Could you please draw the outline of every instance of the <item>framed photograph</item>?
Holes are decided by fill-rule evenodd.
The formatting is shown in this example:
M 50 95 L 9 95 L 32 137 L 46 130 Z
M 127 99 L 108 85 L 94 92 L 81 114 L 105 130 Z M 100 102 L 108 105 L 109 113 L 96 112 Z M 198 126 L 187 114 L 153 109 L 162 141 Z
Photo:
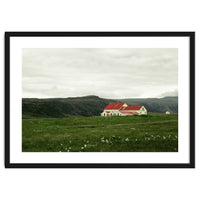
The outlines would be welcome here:
M 190 32 L 5 32 L 5 168 L 12 168 L 195 168 L 195 162 L 195 32 Z

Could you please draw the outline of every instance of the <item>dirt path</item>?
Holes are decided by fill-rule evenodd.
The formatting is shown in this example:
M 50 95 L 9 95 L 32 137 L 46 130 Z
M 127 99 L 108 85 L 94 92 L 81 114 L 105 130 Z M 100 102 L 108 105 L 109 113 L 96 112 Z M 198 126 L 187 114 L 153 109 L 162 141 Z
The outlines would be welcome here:
M 152 124 L 162 124 L 172 122 L 178 122 L 178 120 L 164 120 L 162 121 L 155 121 L 149 122 L 131 123 L 121 124 L 105 125 L 93 125 L 95 124 L 91 125 L 93 124 L 89 125 L 81 125 L 69 126 L 69 128 L 73 127 L 80 128 L 89 128 L 104 127 L 109 127 L 122 126 L 133 125 L 137 125 Z

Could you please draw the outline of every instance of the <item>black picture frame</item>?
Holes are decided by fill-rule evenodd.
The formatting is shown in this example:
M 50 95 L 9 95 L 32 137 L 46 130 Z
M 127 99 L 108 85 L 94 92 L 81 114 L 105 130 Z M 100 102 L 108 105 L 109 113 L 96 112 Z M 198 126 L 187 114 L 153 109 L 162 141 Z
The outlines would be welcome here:
M 195 168 L 195 32 L 5 32 L 5 168 Z M 13 37 L 189 37 L 189 56 L 190 61 L 189 65 L 190 69 L 190 92 L 189 90 L 190 97 L 188 97 L 190 102 L 189 124 L 190 128 L 190 136 L 189 143 L 190 147 L 189 158 L 189 163 L 11 163 L 10 160 L 10 39 Z

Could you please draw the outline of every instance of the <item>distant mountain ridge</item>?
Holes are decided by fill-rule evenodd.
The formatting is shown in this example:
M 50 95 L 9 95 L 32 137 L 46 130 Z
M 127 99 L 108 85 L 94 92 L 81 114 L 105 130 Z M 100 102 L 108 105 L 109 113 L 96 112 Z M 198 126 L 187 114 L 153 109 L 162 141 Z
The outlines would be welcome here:
M 172 113 L 178 113 L 178 97 L 165 97 L 163 98 L 137 98 L 139 99 L 135 98 L 123 99 L 118 99 L 119 101 L 123 101 L 129 105 L 132 106 L 137 106 L 142 105 L 146 108 L 148 112 L 163 113 L 167 112 L 165 111 L 169 111 Z
M 178 97 L 151 98 L 143 98 L 139 99 L 135 98 L 121 99 L 105 99 L 97 96 L 91 95 L 89 96 L 80 97 L 58 98 L 41 99 L 33 98 L 22 98 L 22 118 L 61 118 L 65 117 L 86 116 L 100 116 L 100 114 L 103 110 L 109 103 L 118 101 L 120 102 L 124 102 L 131 106 L 137 106 L 141 105 L 145 106 L 148 112 L 164 113 L 169 110 L 172 113 L 178 113 Z

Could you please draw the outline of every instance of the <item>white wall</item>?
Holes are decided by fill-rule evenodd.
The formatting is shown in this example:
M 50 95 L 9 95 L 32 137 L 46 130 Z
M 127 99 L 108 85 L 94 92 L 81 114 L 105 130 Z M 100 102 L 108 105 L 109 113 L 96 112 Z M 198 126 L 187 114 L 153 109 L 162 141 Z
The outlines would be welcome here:
M 101 116 L 104 116 L 104 112 L 105 113 L 105 117 L 106 116 L 110 116 L 112 112 L 112 116 L 114 113 L 115 115 L 119 114 L 119 110 L 107 110 L 105 111 L 104 110 L 101 114 Z M 106 111 L 110 112 L 108 114 Z
M 0 198 L 8 200 L 20 199 L 21 200 L 40 200 L 45 199 L 52 200 L 59 199 L 82 200 L 123 199 L 130 200 L 134 199 L 147 200 L 200 199 L 199 187 L 200 183 L 200 135 L 199 137 L 200 127 L 197 123 L 196 138 L 196 148 L 197 154 L 196 169 L 4 169 L 4 117 L 3 113 L 4 107 L 4 100 L 1 98 L 1 116 L 0 125 L 1 129 L 0 148 Z M 103 0 L 99 1 L 89 0 L 75 0 L 73 1 L 61 0 L 56 1 L 42 0 L 1 0 L 0 7 L 0 28 L 1 38 L 0 42 L 1 80 L 1 97 L 4 95 L 4 74 L 2 66 L 4 66 L 4 31 L 196 31 L 197 50 L 196 57 L 196 65 L 200 67 L 199 58 L 199 40 L 200 36 L 199 21 L 200 16 L 198 0 L 170 0 L 166 1 L 154 0 L 144 0 L 140 1 L 128 0 L 123 1 L 115 0 Z M 196 102 L 200 102 L 199 87 L 196 97 Z M 196 113 L 199 113 L 200 109 L 199 103 L 196 108 Z M 198 67 L 196 71 L 199 77 L 200 68 Z M 196 84 L 200 85 L 200 79 L 198 79 Z M 197 121 L 200 120 L 199 114 Z

